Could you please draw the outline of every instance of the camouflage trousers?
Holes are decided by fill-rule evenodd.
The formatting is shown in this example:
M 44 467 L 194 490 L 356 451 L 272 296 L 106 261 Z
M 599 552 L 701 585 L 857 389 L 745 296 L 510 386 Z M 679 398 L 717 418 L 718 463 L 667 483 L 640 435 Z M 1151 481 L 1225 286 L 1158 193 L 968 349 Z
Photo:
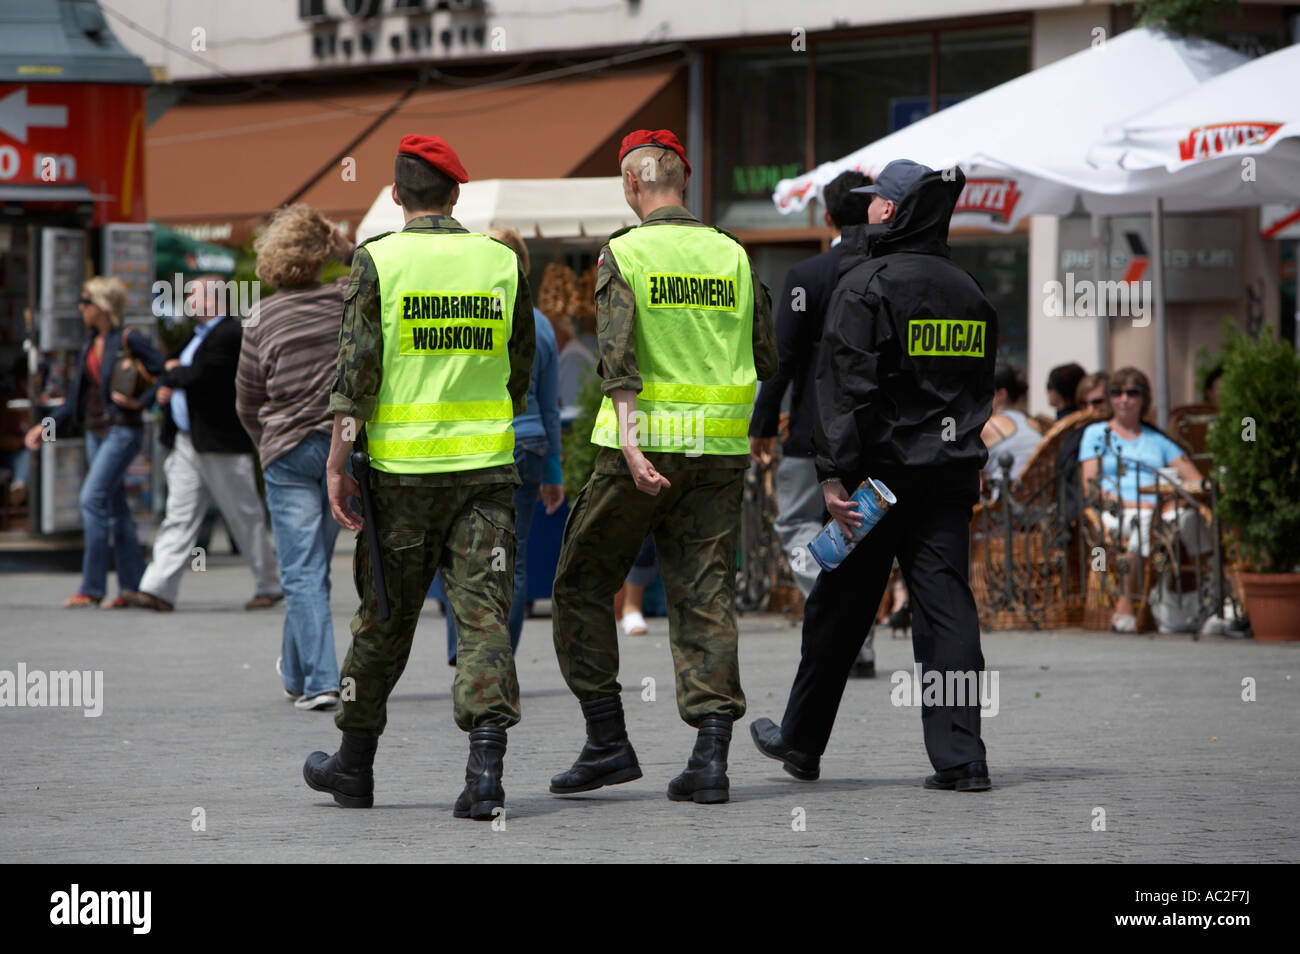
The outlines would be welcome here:
M 363 530 L 357 537 L 353 575 L 361 604 L 351 623 L 352 642 L 341 669 L 342 703 L 334 721 L 343 732 L 370 738 L 378 737 L 386 727 L 386 702 L 406 666 L 420 613 L 435 573 L 441 570 L 460 637 L 453 691 L 455 722 L 464 731 L 482 727 L 509 727 L 519 722 L 519 690 L 507 624 L 513 592 L 514 532 L 513 488 L 508 482 L 448 486 L 372 484 L 390 618 L 380 621 L 371 561 Z
M 631 476 L 594 473 L 577 498 L 566 523 L 553 594 L 553 636 L 562 676 L 581 702 L 618 694 L 619 649 L 613 602 L 646 536 L 652 532 L 667 600 L 678 709 L 683 720 L 694 727 L 709 714 L 741 718 L 747 708 L 739 677 L 737 620 L 734 601 L 737 551 L 743 489 L 744 469 L 705 468 L 664 473 L 672 485 L 654 497 L 637 490 Z

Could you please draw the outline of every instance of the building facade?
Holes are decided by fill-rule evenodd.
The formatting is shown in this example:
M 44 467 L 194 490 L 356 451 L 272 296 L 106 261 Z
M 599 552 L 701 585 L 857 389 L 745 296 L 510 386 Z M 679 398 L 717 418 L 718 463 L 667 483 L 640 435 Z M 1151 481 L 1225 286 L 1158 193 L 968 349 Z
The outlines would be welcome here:
M 783 216 L 770 201 L 775 182 L 840 157 L 928 114 L 1089 46 L 1098 28 L 1112 36 L 1132 26 L 1132 6 L 1045 0 L 930 0 L 865 4 L 833 0 L 792 4 L 765 0 L 726 5 L 664 0 L 482 3 L 474 0 L 312 0 L 269 4 L 256 0 L 104 0 L 103 6 L 124 42 L 171 82 L 154 90 L 148 143 L 150 212 L 157 218 L 207 238 L 239 245 L 271 208 L 300 198 L 353 226 L 390 180 L 392 149 L 402 132 L 435 132 L 455 143 L 474 179 L 612 175 L 618 141 L 630 128 L 668 126 L 682 133 L 694 167 L 689 202 L 706 220 L 738 235 L 750 250 L 765 281 L 778 292 L 790 264 L 827 246 L 820 206 Z M 1009 235 L 970 229 L 952 234 L 953 256 L 982 283 L 1002 317 L 1002 355 L 1029 374 L 1032 412 L 1047 411 L 1044 379 L 1057 363 L 1154 368 L 1155 344 L 1151 330 L 1113 322 L 1100 340 L 1094 318 L 1052 318 L 1044 305 L 1044 286 L 1093 255 L 1087 218 L 1039 216 Z M 1294 260 L 1290 246 L 1261 237 L 1257 209 L 1169 218 L 1169 371 L 1172 404 L 1191 402 L 1196 352 L 1217 346 L 1223 314 L 1255 329 L 1266 323 L 1294 335 Z M 1295 41 L 1296 22 L 1283 3 L 1251 3 L 1214 38 L 1254 56 Z M 1109 245 L 1110 266 L 1122 272 L 1144 227 L 1139 220 L 1113 220 Z

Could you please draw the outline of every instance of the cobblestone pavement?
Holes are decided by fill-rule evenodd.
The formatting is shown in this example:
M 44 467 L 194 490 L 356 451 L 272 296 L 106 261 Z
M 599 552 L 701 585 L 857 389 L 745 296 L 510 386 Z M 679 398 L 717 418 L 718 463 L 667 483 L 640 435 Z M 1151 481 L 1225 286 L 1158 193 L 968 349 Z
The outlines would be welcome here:
M 737 729 L 731 756 L 732 803 L 716 806 L 670 803 L 665 784 L 685 763 L 694 735 L 677 717 L 665 620 L 650 619 L 650 635 L 621 641 L 628 726 L 646 777 L 636 782 L 564 800 L 547 793 L 549 777 L 569 765 L 583 741 L 581 712 L 559 677 L 546 617 L 527 622 L 519 660 L 524 720 L 508 736 L 505 830 L 453 818 L 449 809 L 463 782 L 466 742 L 451 720 L 450 680 L 437 605 L 428 603 L 409 666 L 397 689 L 376 762 L 376 808 L 344 811 L 301 782 L 302 759 L 313 749 L 335 750 L 339 736 L 328 714 L 298 712 L 282 698 L 275 670 L 283 611 L 244 612 L 252 584 L 246 568 L 228 557 L 210 557 L 207 571 L 185 581 L 175 614 L 55 609 L 75 587 L 75 575 L 11 574 L 0 577 L 0 670 L 103 670 L 103 715 L 87 719 L 78 708 L 0 708 L 0 858 L 9 862 L 452 861 L 1232 862 L 1300 860 L 1300 647 L 1211 638 L 1119 636 L 1078 632 L 990 633 L 983 638 L 988 668 L 998 672 L 998 714 L 983 721 L 995 789 L 982 795 L 924 791 L 920 781 L 931 770 L 922 745 L 919 710 L 891 706 L 889 672 L 911 667 L 910 641 L 877 634 L 880 679 L 850 682 L 818 783 L 798 783 L 755 752 L 746 730 L 754 717 L 780 718 L 799 653 L 799 631 L 776 616 L 746 616 L 742 623 L 742 672 L 751 710 Z M 348 554 L 340 553 L 334 565 L 337 648 L 342 658 L 354 603 Z M 656 701 L 642 701 L 644 678 L 656 680 Z M 1245 678 L 1255 679 L 1256 701 L 1242 701 Z M 192 830 L 200 807 L 207 830 Z

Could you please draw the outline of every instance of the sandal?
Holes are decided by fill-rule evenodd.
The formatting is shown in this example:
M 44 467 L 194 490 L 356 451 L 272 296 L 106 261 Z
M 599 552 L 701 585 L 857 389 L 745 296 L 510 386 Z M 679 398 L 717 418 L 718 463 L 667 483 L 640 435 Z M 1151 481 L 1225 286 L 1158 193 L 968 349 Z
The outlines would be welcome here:
M 130 605 L 123 596 L 119 596 L 100 604 L 100 608 L 106 610 L 111 610 L 129 608 Z
M 79 592 L 65 600 L 64 608 L 81 608 L 98 606 L 102 598 L 94 598 Z
M 1136 616 L 1125 614 L 1116 614 L 1112 616 L 1111 627 L 1112 631 L 1118 633 L 1131 634 L 1136 633 L 1136 625 L 1137 621 Z

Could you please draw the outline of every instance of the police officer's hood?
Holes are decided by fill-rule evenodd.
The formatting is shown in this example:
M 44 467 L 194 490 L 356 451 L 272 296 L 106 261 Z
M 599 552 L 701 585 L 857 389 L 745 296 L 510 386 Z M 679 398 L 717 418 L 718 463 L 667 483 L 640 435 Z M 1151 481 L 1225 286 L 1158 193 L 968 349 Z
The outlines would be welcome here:
M 950 249 L 947 242 L 950 219 L 966 180 L 960 168 L 954 167 L 949 170 L 935 170 L 918 180 L 897 205 L 894 217 L 890 222 L 878 225 L 847 226 L 842 232 L 841 275 L 867 257 L 879 257 L 900 251 L 950 257 Z
M 990 413 L 997 345 L 997 315 L 975 280 L 952 260 L 947 240 L 949 220 L 966 181 L 958 169 L 948 175 L 936 170 L 917 181 L 897 205 L 896 215 L 889 223 L 845 228 L 840 277 L 829 306 L 814 386 L 819 410 L 815 435 L 819 477 L 834 475 L 858 480 L 867 475 L 895 474 L 897 468 L 954 466 L 962 470 L 964 482 L 977 481 L 975 471 L 987 461 L 987 451 L 979 435 Z M 947 330 L 956 325 L 969 332 L 952 339 Z

